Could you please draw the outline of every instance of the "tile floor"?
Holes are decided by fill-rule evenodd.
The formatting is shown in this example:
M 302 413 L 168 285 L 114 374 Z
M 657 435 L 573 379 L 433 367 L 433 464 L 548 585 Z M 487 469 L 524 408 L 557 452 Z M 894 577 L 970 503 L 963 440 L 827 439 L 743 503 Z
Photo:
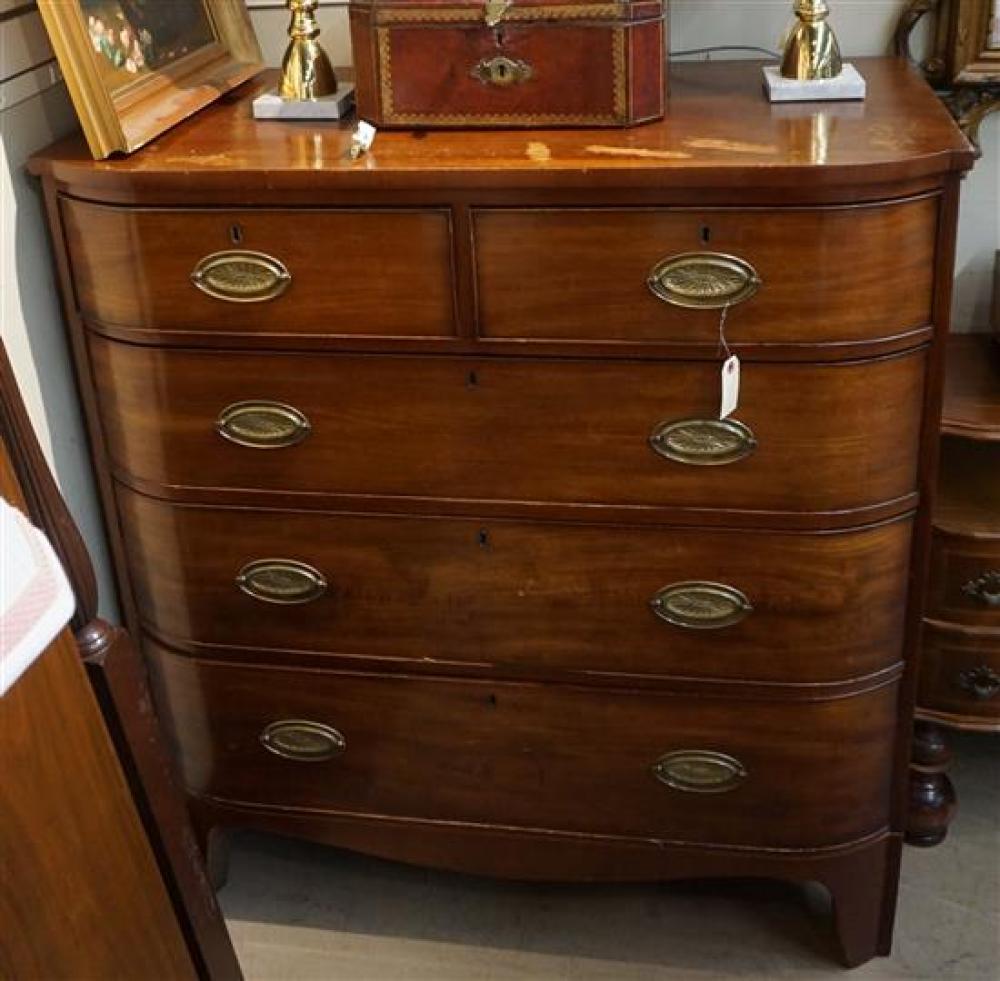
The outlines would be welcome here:
M 412 868 L 300 842 L 241 832 L 233 836 L 229 881 L 220 896 L 248 981 L 646 981 L 720 978 L 803 979 L 848 977 L 833 960 L 833 939 L 824 912 L 822 891 L 761 882 L 571 887 L 513 884 Z M 938 848 L 905 850 L 894 954 L 851 972 L 851 981 L 878 979 L 1000 980 L 1000 737 L 959 735 L 953 776 L 962 804 L 948 840 Z

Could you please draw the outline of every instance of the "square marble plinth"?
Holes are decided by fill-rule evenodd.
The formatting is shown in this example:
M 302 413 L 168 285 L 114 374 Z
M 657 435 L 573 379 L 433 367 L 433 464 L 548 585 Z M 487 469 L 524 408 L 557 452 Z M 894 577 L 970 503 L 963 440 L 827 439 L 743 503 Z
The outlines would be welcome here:
M 311 120 L 339 119 L 348 114 L 354 103 L 354 83 L 340 83 L 335 93 L 313 101 L 303 101 L 283 100 L 275 90 L 264 94 L 253 100 L 253 114 L 256 119 Z
M 835 78 L 810 81 L 802 81 L 781 77 L 779 66 L 765 66 L 763 70 L 765 85 L 770 102 L 863 100 L 866 95 L 866 81 L 853 65 L 844 63 L 842 73 Z

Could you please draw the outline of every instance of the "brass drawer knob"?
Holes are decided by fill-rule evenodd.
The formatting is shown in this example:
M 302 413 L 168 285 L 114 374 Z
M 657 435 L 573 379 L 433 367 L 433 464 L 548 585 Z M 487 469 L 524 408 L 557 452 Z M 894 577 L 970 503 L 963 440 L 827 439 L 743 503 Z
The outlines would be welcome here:
M 958 687 L 978 700 L 983 701 L 989 700 L 1000 694 L 1000 676 L 987 665 L 981 665 L 960 673 L 957 678 Z
M 721 793 L 734 790 L 747 777 L 747 770 L 740 761 L 729 755 L 709 750 L 678 750 L 662 756 L 653 766 L 653 773 L 657 780 L 673 789 L 691 793 Z
M 229 250 L 208 255 L 198 262 L 191 274 L 191 280 L 196 287 L 211 297 L 229 302 L 242 303 L 265 302 L 280 296 L 289 287 L 292 277 L 286 266 L 278 259 L 263 253 L 241 250 Z
M 749 427 L 734 419 L 721 420 L 711 419 L 686 419 L 661 424 L 652 432 L 649 442 L 654 451 L 670 460 L 691 466 L 711 466 L 731 464 L 751 455 L 757 447 L 757 441 Z
M 739 257 L 719 253 L 704 252 L 679 254 L 662 260 L 650 272 L 647 283 L 654 295 L 665 302 L 678 307 L 698 309 L 719 309 L 735 305 L 752 297 L 762 287 L 762 281 L 752 265 Z
M 305 439 L 311 431 L 311 424 L 304 414 L 292 406 L 279 402 L 263 400 L 247 400 L 230 404 L 223 409 L 216 422 L 216 430 L 223 438 L 242 446 L 258 449 L 269 449 L 293 446 Z
M 991 608 L 1000 608 L 1000 570 L 988 570 L 979 577 L 964 584 L 962 588 L 963 593 L 978 602 Z
M 235 579 L 236 585 L 245 593 L 258 601 L 282 605 L 304 604 L 315 600 L 324 594 L 327 588 L 327 581 L 319 571 L 304 563 L 288 559 L 263 559 L 248 563 L 241 568 Z
M 656 593 L 650 602 L 651 608 L 656 615 L 670 624 L 689 629 L 720 629 L 739 623 L 753 611 L 753 607 L 744 593 L 734 587 L 723 584 L 701 581 L 693 581 L 672 584 L 664 587 Z
M 261 743 L 269 751 L 284 758 L 300 762 L 322 762 L 341 755 L 346 749 L 346 740 L 338 730 L 322 723 L 304 720 L 280 720 L 272 723 L 265 727 L 260 736 Z

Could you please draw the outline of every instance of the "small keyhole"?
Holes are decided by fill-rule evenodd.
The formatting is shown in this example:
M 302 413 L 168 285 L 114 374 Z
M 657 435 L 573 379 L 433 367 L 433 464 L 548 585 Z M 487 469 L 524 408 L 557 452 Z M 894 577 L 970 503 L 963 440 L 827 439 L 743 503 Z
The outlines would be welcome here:
M 487 701 L 490 706 L 495 708 L 498 703 L 497 696 L 491 693 L 488 697 Z
M 700 231 L 700 235 L 702 243 L 707 245 L 710 241 L 711 237 L 711 231 L 710 227 L 706 225 L 702 227 Z
M 243 242 L 244 235 L 243 230 L 241 225 L 237 223 L 232 225 L 229 230 L 232 243 L 238 245 Z
M 477 387 L 479 383 L 478 376 L 476 371 L 469 371 L 467 377 L 467 387 L 472 388 Z
M 498 48 L 503 46 L 505 42 L 505 34 L 503 28 L 496 28 L 494 32 L 495 43 Z
M 490 547 L 489 532 L 485 529 L 479 529 L 477 536 L 477 542 L 480 547 L 486 549 Z

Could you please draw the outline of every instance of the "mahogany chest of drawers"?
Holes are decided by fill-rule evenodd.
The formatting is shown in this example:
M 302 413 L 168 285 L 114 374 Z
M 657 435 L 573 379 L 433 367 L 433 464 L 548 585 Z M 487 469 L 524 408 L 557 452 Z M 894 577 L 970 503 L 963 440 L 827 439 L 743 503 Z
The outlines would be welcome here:
M 668 120 L 629 132 L 381 133 L 370 155 L 351 162 L 348 129 L 252 121 L 243 91 L 126 160 L 95 163 L 71 140 L 38 157 L 125 611 L 144 648 L 195 816 L 204 833 L 238 823 L 303 836 L 410 862 L 511 877 L 560 880 L 749 876 L 821 881 L 831 890 L 845 959 L 853 964 L 889 949 L 904 817 L 917 629 L 921 618 L 959 181 L 973 154 L 924 84 L 899 61 L 866 61 L 867 103 L 771 108 L 761 97 L 757 64 L 675 67 Z M 742 390 L 736 415 L 719 422 L 720 366 L 725 345 L 742 357 Z

